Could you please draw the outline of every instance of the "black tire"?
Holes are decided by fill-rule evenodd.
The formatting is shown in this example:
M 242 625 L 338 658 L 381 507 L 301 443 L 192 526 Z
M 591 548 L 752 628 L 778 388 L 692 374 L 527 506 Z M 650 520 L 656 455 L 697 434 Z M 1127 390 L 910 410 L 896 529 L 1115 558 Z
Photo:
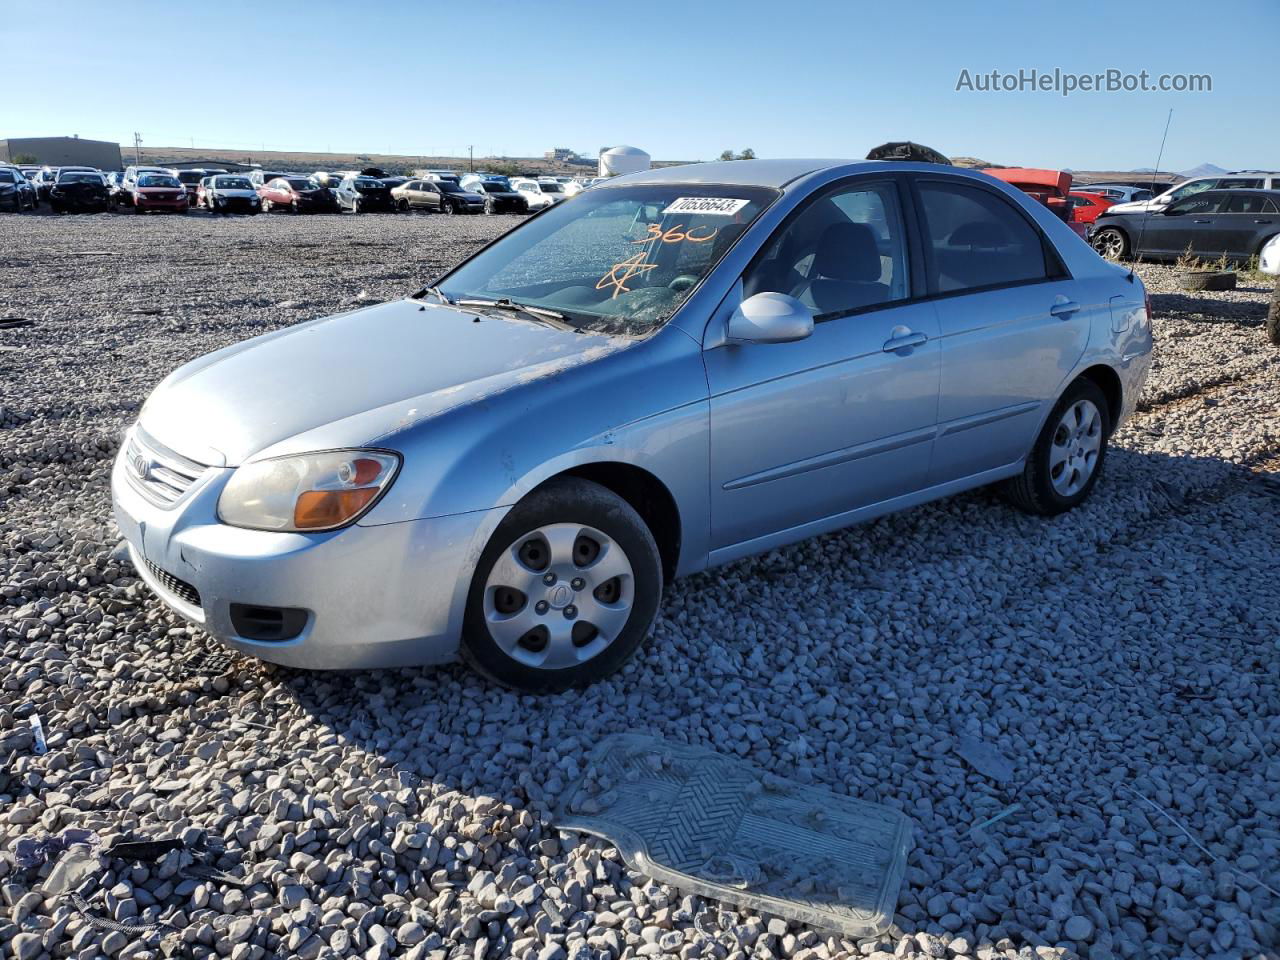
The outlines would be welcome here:
M 362 213 L 361 209 L 360 204 L 358 200 L 353 200 L 352 205 L 352 213 L 357 215 Z
M 457 212 L 454 203 L 445 201 L 441 205 L 441 213 L 453 215 Z
M 1070 384 L 1055 405 L 1026 460 L 1022 473 L 1004 482 L 1001 492 L 1010 503 L 1026 513 L 1042 516 L 1054 516 L 1074 508 L 1089 497 L 1103 470 L 1114 416 L 1101 389 L 1090 380 L 1079 378 Z M 1100 445 L 1092 471 L 1084 485 L 1071 495 L 1065 496 L 1056 489 L 1051 477 L 1050 458 L 1056 432 L 1065 413 L 1082 399 L 1091 402 L 1100 414 Z
M 406 213 L 410 212 L 409 200 L 402 198 L 397 202 L 397 206 L 396 208 L 397 212 Z
M 574 478 L 551 481 L 518 503 L 499 525 L 477 563 L 468 597 L 461 646 L 461 657 L 481 674 L 505 686 L 530 693 L 553 693 L 594 682 L 615 672 L 642 643 L 656 615 L 663 588 L 662 563 L 656 542 L 642 519 L 628 503 L 604 487 L 589 481 Z M 513 543 L 541 527 L 556 523 L 581 523 L 613 539 L 626 555 L 634 576 L 632 604 L 627 620 L 615 639 L 594 656 L 575 666 L 559 669 L 546 669 L 523 664 L 504 651 L 490 634 L 484 612 L 487 579 L 500 555 Z
M 1113 227 L 1106 227 L 1097 232 L 1091 239 L 1091 245 L 1103 258 L 1113 262 L 1128 259 L 1131 254 L 1131 247 L 1127 235 L 1120 229 Z

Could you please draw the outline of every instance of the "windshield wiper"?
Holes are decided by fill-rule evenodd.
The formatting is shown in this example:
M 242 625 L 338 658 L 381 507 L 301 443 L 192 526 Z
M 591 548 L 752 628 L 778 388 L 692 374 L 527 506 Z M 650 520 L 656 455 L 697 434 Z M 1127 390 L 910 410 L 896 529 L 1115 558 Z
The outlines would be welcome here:
M 438 286 L 427 286 L 422 289 L 419 295 L 428 293 L 433 294 L 438 298 L 440 302 L 446 305 L 453 305 L 453 303 L 443 292 Z
M 573 331 L 578 329 L 567 321 L 564 315 L 556 311 L 545 308 L 517 303 L 508 298 L 502 298 L 495 300 L 471 299 L 462 299 L 455 302 L 455 306 L 465 306 L 495 308 L 526 314 L 538 321 L 562 330 Z

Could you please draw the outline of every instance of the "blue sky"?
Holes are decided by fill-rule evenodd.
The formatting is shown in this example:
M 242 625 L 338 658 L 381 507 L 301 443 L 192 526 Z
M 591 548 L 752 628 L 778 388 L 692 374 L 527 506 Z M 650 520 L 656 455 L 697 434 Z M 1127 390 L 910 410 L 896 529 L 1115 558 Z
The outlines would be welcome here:
M 72 134 L 129 143 L 137 130 L 148 145 L 459 155 L 533 155 L 557 145 L 592 153 L 603 144 L 634 143 L 661 159 L 711 159 L 727 148 L 752 147 L 759 156 L 862 156 L 870 146 L 891 139 L 915 139 L 949 153 L 1009 164 L 1095 169 L 1153 167 L 1168 109 L 1175 110 L 1163 167 L 1179 171 L 1206 161 L 1229 167 L 1280 167 L 1280 130 L 1274 107 L 1274 40 L 1280 33 L 1280 0 L 1231 0 L 1229 17 L 1213 4 L 1170 0 L 1141 7 L 1089 0 L 1060 5 L 991 0 L 790 0 L 628 0 L 528 0 L 446 5 L 421 2 L 213 2 L 178 17 L 183 4 L 137 0 L 121 5 L 59 0 L 56 16 L 27 12 L 0 20 L 0 60 L 28 97 L 8 97 L 0 108 L 0 137 Z M 956 92 L 960 74 L 1041 71 L 1210 74 L 1212 93 Z

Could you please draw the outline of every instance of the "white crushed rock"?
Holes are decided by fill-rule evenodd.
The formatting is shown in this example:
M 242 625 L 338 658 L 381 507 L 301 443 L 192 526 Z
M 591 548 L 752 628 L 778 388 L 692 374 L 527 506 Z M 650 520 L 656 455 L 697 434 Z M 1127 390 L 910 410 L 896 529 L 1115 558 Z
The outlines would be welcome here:
M 1280 497 L 1260 473 L 1280 469 L 1280 353 L 1261 334 L 1269 290 L 1181 294 L 1168 267 L 1140 267 L 1156 298 L 1157 359 L 1142 411 L 1116 439 L 1103 481 L 1086 507 L 1049 523 L 1022 516 L 982 490 L 674 583 L 645 652 L 615 677 L 588 690 L 540 700 L 493 688 L 461 668 L 333 675 L 290 672 L 236 656 L 227 677 L 180 676 L 179 658 L 216 645 L 169 613 L 111 552 L 119 537 L 109 519 L 108 468 L 120 436 L 152 385 L 180 362 L 272 327 L 403 294 L 511 223 L 504 218 L 361 217 L 145 218 L 109 216 L 0 218 L 0 316 L 31 316 L 37 325 L 1 331 L 0 398 L 0 758 L 0 867 L 0 950 L 21 958 L 160 957 L 162 936 L 93 929 L 69 901 L 38 892 L 47 870 L 19 871 L 8 854 L 17 839 L 82 826 L 110 840 L 131 832 L 226 848 L 214 865 L 252 881 L 244 890 L 192 876 L 183 853 L 148 864 L 114 863 L 92 905 L 112 919 L 162 921 L 181 929 L 190 956 L 207 957 L 526 958 L 570 960 L 668 955 L 691 958 L 1253 958 L 1276 955 L 1280 890 L 1280 601 L 1276 573 Z M 605 734 L 635 729 L 740 755 L 776 774 L 904 809 L 919 825 L 893 932 L 878 942 L 855 943 L 681 894 L 627 870 L 609 844 L 556 831 L 546 812 L 582 775 L 585 753 Z M 988 779 L 955 752 L 960 736 L 977 737 L 1013 766 L 1009 782 Z M 49 753 L 36 756 L 26 715 L 42 717 Z

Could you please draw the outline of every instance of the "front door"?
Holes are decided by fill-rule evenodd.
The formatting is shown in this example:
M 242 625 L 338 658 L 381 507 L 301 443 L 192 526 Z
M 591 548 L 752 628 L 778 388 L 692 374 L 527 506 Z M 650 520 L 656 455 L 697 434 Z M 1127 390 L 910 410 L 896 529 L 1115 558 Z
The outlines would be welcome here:
M 1147 216 L 1145 222 L 1136 224 L 1136 230 L 1141 239 L 1141 246 L 1134 245 L 1137 252 L 1166 257 L 1178 257 L 1186 254 L 1199 255 L 1205 252 L 1212 239 L 1212 217 L 1222 203 L 1222 195 L 1215 192 L 1197 194 L 1178 201 L 1160 211 Z
M 828 190 L 781 227 L 743 277 L 743 296 L 776 291 L 797 298 L 815 313 L 815 330 L 809 338 L 793 343 L 723 345 L 704 353 L 710 389 L 711 522 L 713 551 L 787 531 L 920 489 L 925 482 L 936 421 L 939 360 L 936 313 L 931 303 L 912 303 L 901 199 L 894 181 L 861 179 Z

